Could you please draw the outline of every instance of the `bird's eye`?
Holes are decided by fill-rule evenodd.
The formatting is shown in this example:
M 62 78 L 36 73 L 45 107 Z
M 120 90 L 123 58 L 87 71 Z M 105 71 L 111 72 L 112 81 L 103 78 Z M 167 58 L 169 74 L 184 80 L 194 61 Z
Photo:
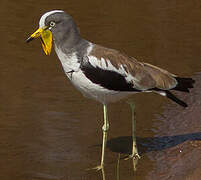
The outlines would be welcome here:
M 56 23 L 52 21 L 50 23 L 50 27 L 54 27 Z

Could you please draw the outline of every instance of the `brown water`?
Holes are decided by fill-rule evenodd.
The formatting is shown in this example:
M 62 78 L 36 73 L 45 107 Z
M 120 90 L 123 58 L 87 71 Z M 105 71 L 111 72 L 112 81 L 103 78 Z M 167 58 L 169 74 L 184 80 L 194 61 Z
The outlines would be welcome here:
M 0 110 L 0 180 L 91 180 L 102 179 L 101 172 L 89 171 L 84 170 L 98 164 L 100 159 L 102 134 L 101 129 L 103 121 L 102 106 L 94 101 L 83 98 L 81 94 L 77 92 L 64 75 L 63 70 L 54 52 L 51 56 L 44 56 L 39 40 L 27 45 L 24 40 L 37 28 L 39 19 L 44 12 L 54 9 L 63 9 L 72 15 L 79 26 L 84 37 L 99 44 L 118 49 L 143 61 L 151 63 L 183 76 L 193 76 L 197 81 L 196 87 L 189 96 L 179 92 L 178 96 L 189 102 L 189 107 L 184 109 L 155 94 L 141 94 L 133 96 L 137 106 L 136 110 L 137 116 L 137 140 L 141 158 L 137 166 L 137 172 L 133 173 L 131 161 L 120 160 L 119 169 L 119 177 L 116 176 L 118 155 L 121 152 L 121 157 L 126 156 L 130 150 L 131 118 L 130 109 L 126 103 L 120 102 L 109 106 L 109 118 L 111 123 L 108 146 L 106 153 L 106 161 L 105 174 L 107 180 L 128 180 L 159 179 L 194 180 L 201 179 L 200 167 L 201 151 L 201 74 L 195 72 L 201 72 L 201 25 L 200 21 L 201 11 L 201 2 L 197 0 L 187 1 L 178 0 L 174 1 L 159 0 L 151 1 L 146 0 L 138 1 L 125 0 L 107 1 L 95 1 L 59 0 L 55 1 L 45 0 L 39 2 L 31 0 L 23 1 L 1 0 L 0 5 L 1 9 L 0 14 L 1 23 L 0 30 L 1 35 L 0 68 L 0 97 L 1 101 Z

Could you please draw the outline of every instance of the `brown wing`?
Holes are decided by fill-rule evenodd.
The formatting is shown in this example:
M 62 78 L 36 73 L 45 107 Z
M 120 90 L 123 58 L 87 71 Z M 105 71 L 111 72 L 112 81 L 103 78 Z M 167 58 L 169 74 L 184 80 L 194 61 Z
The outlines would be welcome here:
M 177 80 L 175 79 L 176 75 L 172 74 L 165 70 L 155 66 L 147 63 L 143 63 L 144 65 L 145 70 L 150 74 L 156 83 L 156 88 L 162 89 L 164 90 L 168 90 L 173 88 L 176 87 L 177 83 Z
M 94 45 L 92 50 L 89 55 L 94 56 L 99 60 L 103 58 L 106 60 L 110 60 L 111 64 L 116 68 L 119 69 L 121 65 L 122 66 L 123 66 L 127 73 L 132 75 L 133 77 L 132 81 L 134 89 L 135 88 L 141 90 L 146 90 L 154 88 L 158 88 L 164 90 L 166 90 L 174 88 L 177 84 L 177 82 L 174 75 L 165 70 L 162 69 L 147 63 L 138 62 L 137 60 L 122 53 L 116 50 L 103 47 L 98 45 Z

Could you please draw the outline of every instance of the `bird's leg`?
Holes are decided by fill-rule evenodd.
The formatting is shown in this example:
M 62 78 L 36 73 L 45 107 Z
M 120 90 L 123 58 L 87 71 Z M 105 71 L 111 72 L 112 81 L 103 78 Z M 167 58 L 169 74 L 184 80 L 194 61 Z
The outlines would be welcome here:
M 140 157 L 138 153 L 136 141 L 136 125 L 135 110 L 135 106 L 134 102 L 128 102 L 128 103 L 130 106 L 132 114 L 132 142 L 133 140 L 132 149 L 132 154 L 130 155 L 126 158 L 124 159 L 126 160 L 131 159 L 129 158 L 140 159 Z
M 117 168 L 116 173 L 117 180 L 120 180 L 120 154 L 119 152 L 118 156 L 116 170 Z
M 105 104 L 103 105 L 104 113 L 104 124 L 102 128 L 103 134 L 102 148 L 101 163 L 100 165 L 94 168 L 92 168 L 98 170 L 103 169 L 104 165 L 104 161 L 105 149 L 107 141 L 107 132 L 109 129 L 109 124 L 107 110 L 107 105 Z
M 104 104 L 104 124 L 102 128 L 103 134 L 103 138 L 102 151 L 101 162 L 101 166 L 105 165 L 104 164 L 104 157 L 105 149 L 107 141 L 107 132 L 109 129 L 109 124 L 107 110 L 107 105 Z

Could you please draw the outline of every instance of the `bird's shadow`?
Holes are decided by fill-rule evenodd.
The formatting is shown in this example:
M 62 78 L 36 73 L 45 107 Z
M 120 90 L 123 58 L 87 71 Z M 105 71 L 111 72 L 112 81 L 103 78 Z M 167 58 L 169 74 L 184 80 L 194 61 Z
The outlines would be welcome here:
M 141 154 L 153 151 L 158 151 L 170 148 L 182 143 L 186 141 L 190 141 L 201 140 L 201 132 L 195 132 L 197 133 L 193 133 L 178 135 L 172 136 L 152 137 L 143 138 L 139 137 L 136 138 L 138 150 L 139 154 Z M 124 137 L 119 137 L 108 140 L 107 145 L 107 149 L 108 147 L 111 151 L 123 154 L 131 154 L 132 148 L 132 137 L 130 136 L 122 136 Z

